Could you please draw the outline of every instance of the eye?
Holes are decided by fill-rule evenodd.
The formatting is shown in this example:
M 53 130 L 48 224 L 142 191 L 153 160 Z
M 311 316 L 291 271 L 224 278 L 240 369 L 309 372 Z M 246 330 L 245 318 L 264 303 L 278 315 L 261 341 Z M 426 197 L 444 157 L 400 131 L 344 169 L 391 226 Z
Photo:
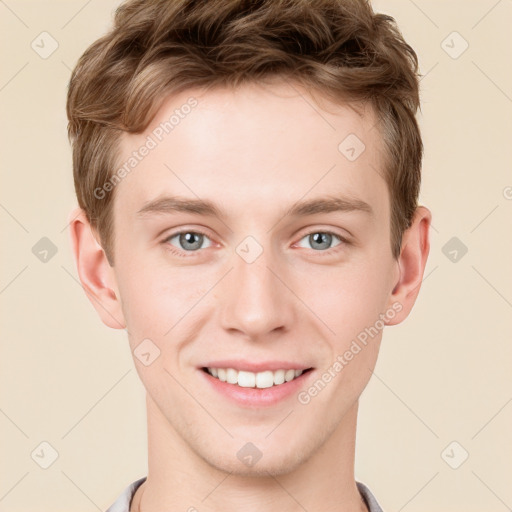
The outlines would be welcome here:
M 166 238 L 163 242 L 165 243 L 169 243 L 173 246 L 186 252 L 193 252 L 205 247 L 203 247 L 203 242 L 209 239 L 206 234 L 196 231 L 189 230 L 185 230 L 173 234 Z M 206 247 L 211 247 L 211 240 L 210 243 Z M 172 242 L 176 238 L 176 244 Z
M 310 233 L 301 239 L 298 245 L 302 247 L 304 246 L 299 244 L 303 240 L 307 240 L 307 242 L 311 244 L 311 248 L 317 251 L 321 251 L 325 252 L 325 249 L 329 249 L 335 247 L 343 242 L 348 244 L 348 241 L 339 235 L 335 233 L 328 231 L 316 231 Z M 340 241 L 332 247 L 332 245 L 333 237 L 338 239 Z

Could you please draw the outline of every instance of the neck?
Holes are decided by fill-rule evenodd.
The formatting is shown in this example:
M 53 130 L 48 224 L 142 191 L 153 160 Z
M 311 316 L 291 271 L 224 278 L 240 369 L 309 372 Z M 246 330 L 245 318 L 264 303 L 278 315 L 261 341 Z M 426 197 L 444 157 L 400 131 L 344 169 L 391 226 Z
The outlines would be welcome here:
M 354 478 L 355 439 L 358 403 L 348 410 L 338 425 L 333 425 L 330 435 L 326 435 L 316 452 L 304 446 L 304 454 L 296 453 L 284 464 L 263 464 L 264 457 L 249 470 L 243 471 L 238 467 L 230 468 L 217 459 L 207 459 L 208 444 L 202 447 L 197 439 L 192 439 L 196 444 L 187 442 L 162 414 L 147 394 L 148 422 L 148 478 L 138 489 L 131 503 L 130 512 L 155 512 L 163 510 L 200 510 L 204 512 L 233 512 L 241 510 L 249 512 L 259 512 L 263 510 L 270 512 L 317 510 L 337 512 L 368 512 L 358 490 Z M 279 461 L 279 457 L 274 454 L 273 461 Z

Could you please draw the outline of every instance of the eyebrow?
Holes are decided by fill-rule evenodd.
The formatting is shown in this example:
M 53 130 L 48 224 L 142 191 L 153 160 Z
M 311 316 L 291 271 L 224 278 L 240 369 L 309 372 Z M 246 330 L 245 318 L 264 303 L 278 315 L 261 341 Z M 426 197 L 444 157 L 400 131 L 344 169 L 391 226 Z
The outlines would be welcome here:
M 147 203 L 137 212 L 137 216 L 142 217 L 154 214 L 185 213 L 189 213 L 206 216 L 211 216 L 219 218 L 227 218 L 226 213 L 212 202 L 208 200 L 187 198 L 181 198 L 174 196 L 169 196 L 156 199 Z M 375 214 L 370 205 L 361 199 L 349 197 L 326 196 L 304 201 L 300 201 L 295 203 L 287 210 L 282 215 L 283 217 L 288 215 L 296 217 L 312 215 L 321 213 L 342 212 L 350 212 L 355 211 L 365 213 L 374 218 Z

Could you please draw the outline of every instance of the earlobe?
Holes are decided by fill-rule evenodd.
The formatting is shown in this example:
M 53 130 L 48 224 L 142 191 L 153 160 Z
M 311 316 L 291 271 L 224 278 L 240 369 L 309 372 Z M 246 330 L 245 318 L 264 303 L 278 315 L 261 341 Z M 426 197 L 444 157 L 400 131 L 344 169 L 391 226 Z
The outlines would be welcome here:
M 70 235 L 73 255 L 80 281 L 86 294 L 105 325 L 117 329 L 122 329 L 126 326 L 117 290 L 115 274 L 107 259 L 105 252 L 98 241 L 83 209 L 78 208 L 70 214 Z
M 425 207 L 419 206 L 416 210 L 411 226 L 406 231 L 402 239 L 402 248 L 398 263 L 400 276 L 390 296 L 390 304 L 400 303 L 401 307 L 400 312 L 392 319 L 387 322 L 387 325 L 394 325 L 400 323 L 408 316 L 414 305 L 420 289 L 427 260 L 430 248 L 429 236 L 429 232 L 431 221 L 431 212 Z

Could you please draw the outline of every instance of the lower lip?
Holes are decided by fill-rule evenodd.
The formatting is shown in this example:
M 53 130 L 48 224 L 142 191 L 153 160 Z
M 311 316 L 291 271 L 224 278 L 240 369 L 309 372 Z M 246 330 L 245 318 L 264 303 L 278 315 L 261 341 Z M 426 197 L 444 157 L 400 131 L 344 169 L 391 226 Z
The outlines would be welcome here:
M 199 371 L 207 381 L 216 391 L 237 403 L 238 405 L 248 407 L 262 407 L 274 405 L 288 398 L 296 393 L 304 386 L 306 381 L 314 371 L 313 369 L 288 382 L 267 388 L 245 388 L 237 385 L 224 382 L 212 376 L 206 371 L 199 369 Z

